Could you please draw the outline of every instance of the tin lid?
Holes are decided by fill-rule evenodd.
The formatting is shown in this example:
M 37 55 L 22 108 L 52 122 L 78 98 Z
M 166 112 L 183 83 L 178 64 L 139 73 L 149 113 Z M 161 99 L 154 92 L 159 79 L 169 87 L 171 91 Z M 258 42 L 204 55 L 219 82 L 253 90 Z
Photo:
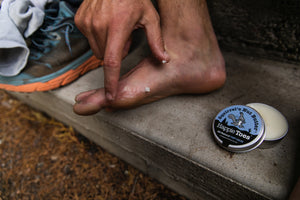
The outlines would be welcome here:
M 224 109 L 218 113 L 213 122 L 212 126 L 213 134 L 218 144 L 224 148 L 230 151 L 235 152 L 245 152 L 250 151 L 258 147 L 263 141 L 265 137 L 264 122 L 261 116 L 257 111 L 250 107 L 242 105 L 234 105 Z

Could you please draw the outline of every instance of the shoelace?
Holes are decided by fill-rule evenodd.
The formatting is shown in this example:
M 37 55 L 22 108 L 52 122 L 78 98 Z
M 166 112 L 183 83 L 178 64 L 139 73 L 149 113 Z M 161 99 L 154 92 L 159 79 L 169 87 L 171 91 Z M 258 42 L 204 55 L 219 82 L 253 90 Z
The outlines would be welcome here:
M 70 53 L 72 54 L 72 51 L 69 37 L 69 33 L 71 33 L 74 29 L 74 25 L 68 21 L 72 20 L 74 19 L 70 17 L 68 18 L 58 16 L 54 17 L 57 13 L 57 9 L 49 9 L 45 10 L 45 17 L 44 22 L 42 26 L 31 38 L 31 43 L 30 49 L 31 53 L 30 57 L 33 59 L 37 59 L 41 53 L 47 53 L 49 50 L 53 45 L 53 41 L 56 41 L 60 39 L 60 35 L 55 32 L 57 30 L 65 27 L 65 29 L 62 29 L 63 34 L 64 32 L 65 41 Z

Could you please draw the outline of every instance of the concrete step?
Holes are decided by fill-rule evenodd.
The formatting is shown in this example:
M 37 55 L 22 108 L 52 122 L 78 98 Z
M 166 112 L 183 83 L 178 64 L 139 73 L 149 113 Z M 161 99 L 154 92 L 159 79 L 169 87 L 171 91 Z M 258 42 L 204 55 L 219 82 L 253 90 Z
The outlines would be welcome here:
M 10 93 L 33 107 L 45 112 L 67 124 L 72 126 L 81 133 L 107 150 L 175 190 L 191 199 L 286 199 L 300 173 L 299 160 L 300 137 L 299 133 L 300 107 L 300 70 L 299 66 L 224 53 L 227 65 L 228 80 L 224 88 L 212 93 L 203 95 L 185 95 L 170 97 L 138 108 L 110 113 L 102 111 L 92 116 L 82 117 L 73 113 L 72 108 L 75 95 L 83 91 L 103 86 L 103 70 L 99 68 L 85 75 L 73 83 L 62 88 L 47 92 L 23 93 Z M 235 104 L 246 104 L 252 102 L 259 102 L 268 104 L 278 109 L 287 117 L 289 124 L 289 131 L 287 135 L 279 144 L 272 148 L 264 149 L 259 148 L 247 153 L 238 154 L 230 153 L 220 148 L 213 139 L 211 131 L 211 123 L 216 114 L 225 107 Z M 123 63 L 123 70 L 125 71 L 132 67 L 147 54 L 143 45 L 131 52 Z

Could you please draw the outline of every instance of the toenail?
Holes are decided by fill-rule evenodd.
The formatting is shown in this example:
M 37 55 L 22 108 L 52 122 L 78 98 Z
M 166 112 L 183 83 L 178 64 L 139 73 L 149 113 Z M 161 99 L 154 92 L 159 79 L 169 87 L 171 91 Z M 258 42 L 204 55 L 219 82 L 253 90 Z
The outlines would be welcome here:
M 94 90 L 90 90 L 90 91 L 79 94 L 75 97 L 75 101 L 78 102 L 82 101 L 84 98 L 93 94 L 96 93 L 97 90 L 96 89 Z
M 84 101 L 78 100 L 80 101 L 76 101 L 75 104 L 76 105 L 83 105 L 84 103 Z
M 75 102 L 76 104 L 80 104 L 82 102 L 81 99 L 79 99 L 75 98 Z

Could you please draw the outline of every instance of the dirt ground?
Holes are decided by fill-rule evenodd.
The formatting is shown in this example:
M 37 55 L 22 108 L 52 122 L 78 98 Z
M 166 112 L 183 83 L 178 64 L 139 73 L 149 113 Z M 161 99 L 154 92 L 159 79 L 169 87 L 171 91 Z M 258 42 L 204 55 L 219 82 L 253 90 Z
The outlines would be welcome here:
M 76 200 L 79 199 L 91 199 L 95 200 L 118 199 L 145 200 L 158 199 L 184 200 L 185 198 L 168 189 L 164 186 L 116 157 L 108 153 L 76 132 L 70 127 L 31 108 L 19 101 L 14 99 L 5 92 L 0 89 L 0 200 L 12 200 L 16 199 L 33 200 L 68 199 Z

